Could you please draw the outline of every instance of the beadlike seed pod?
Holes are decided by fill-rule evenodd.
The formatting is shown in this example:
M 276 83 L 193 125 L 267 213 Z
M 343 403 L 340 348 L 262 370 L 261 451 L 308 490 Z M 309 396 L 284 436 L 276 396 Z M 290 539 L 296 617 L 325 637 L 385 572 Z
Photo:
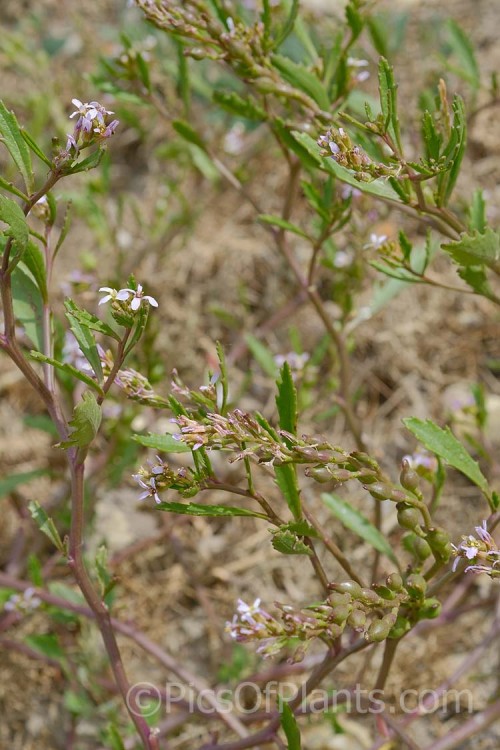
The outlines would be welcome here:
M 417 473 L 412 469 L 410 464 L 407 459 L 403 459 L 402 464 L 402 469 L 400 475 L 400 482 L 402 486 L 406 489 L 410 491 L 414 491 L 418 489 L 420 483 L 420 479 Z
M 411 574 L 407 579 L 406 584 L 406 588 L 408 592 L 412 598 L 423 598 L 427 589 L 427 582 L 423 576 L 419 574 Z
M 341 593 L 345 593 L 349 594 L 353 599 L 357 599 L 361 596 L 363 591 L 358 583 L 354 581 L 347 581 L 339 583 L 330 583 L 329 588 Z
M 396 639 L 401 638 L 404 634 L 410 630 L 411 624 L 408 618 L 398 615 L 396 621 L 394 625 L 390 631 L 388 637 L 392 639 Z
M 365 489 L 369 492 L 371 496 L 378 500 L 382 501 L 387 500 L 390 496 L 393 489 L 391 485 L 381 482 L 377 482 L 367 485 L 363 485 Z
M 370 642 L 380 642 L 386 639 L 395 623 L 396 619 L 396 615 L 391 613 L 378 620 L 371 623 L 365 635 L 366 640 Z
M 441 609 L 441 603 L 437 598 L 431 597 L 432 598 L 425 599 L 423 603 L 418 612 L 418 620 L 427 619 L 434 619 L 440 615 Z
M 403 580 L 400 574 L 395 572 L 389 575 L 386 580 L 387 587 L 393 591 L 398 592 L 402 590 L 403 586 Z
M 353 609 L 349 615 L 347 622 L 353 629 L 358 630 L 362 630 L 366 623 L 366 614 L 363 610 L 357 609 Z
M 339 606 L 335 607 L 331 615 L 331 620 L 338 625 L 344 624 L 348 618 L 352 610 L 352 604 L 346 604 Z
M 426 539 L 430 546 L 435 557 L 442 562 L 447 562 L 451 557 L 453 549 L 452 549 L 449 537 L 446 531 L 438 526 L 427 530 Z
M 331 482 L 334 478 L 328 467 L 315 467 L 307 469 L 304 473 L 309 476 L 319 483 L 324 483 Z
M 374 584 L 373 589 L 380 597 L 387 601 L 391 601 L 395 599 L 396 593 L 384 584 Z
M 419 511 L 406 503 L 398 503 L 397 508 L 397 518 L 399 526 L 406 529 L 412 530 L 419 526 L 421 519 Z
M 433 553 L 427 541 L 416 534 L 411 533 L 405 535 L 403 538 L 403 547 L 420 562 L 424 561 Z

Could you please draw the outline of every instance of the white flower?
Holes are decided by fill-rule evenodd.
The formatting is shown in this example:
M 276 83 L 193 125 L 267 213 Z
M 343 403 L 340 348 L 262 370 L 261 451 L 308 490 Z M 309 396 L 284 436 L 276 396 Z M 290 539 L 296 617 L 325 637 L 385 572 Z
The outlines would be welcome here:
M 103 304 L 111 300 L 115 300 L 118 294 L 117 290 L 109 287 L 101 287 L 98 292 L 106 292 L 106 295 L 99 301 L 99 305 Z
M 366 248 L 378 249 L 388 240 L 387 235 L 378 235 L 374 233 L 370 233 L 370 241 L 363 247 Z
M 157 491 L 156 482 L 154 477 L 150 477 L 149 482 L 146 483 L 143 478 L 140 474 L 134 474 L 133 478 L 145 491 L 141 493 L 138 499 L 143 500 L 149 497 L 153 497 L 156 503 L 161 503 L 161 500 L 159 496 Z
M 138 310 L 143 300 L 146 301 L 153 307 L 158 307 L 158 303 L 155 298 L 144 294 L 142 285 L 138 284 L 137 289 L 125 288 L 118 290 L 108 287 L 102 287 L 98 290 L 107 294 L 99 301 L 99 305 L 107 302 L 111 300 L 126 301 L 132 295 L 130 306 L 134 312 Z

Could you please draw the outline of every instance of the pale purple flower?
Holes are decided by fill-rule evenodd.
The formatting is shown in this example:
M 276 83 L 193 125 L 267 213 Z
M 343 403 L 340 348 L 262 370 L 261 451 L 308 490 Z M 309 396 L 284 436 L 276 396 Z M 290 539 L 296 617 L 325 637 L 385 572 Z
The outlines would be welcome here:
M 143 478 L 140 474 L 133 475 L 133 478 L 139 485 L 145 491 L 141 493 L 138 499 L 143 500 L 149 497 L 153 497 L 156 503 L 160 503 L 162 502 L 158 494 L 156 485 L 156 481 L 154 477 L 150 477 L 149 481 L 145 482 Z
M 131 294 L 132 298 L 130 302 L 130 307 L 134 312 L 138 310 L 143 300 L 148 302 L 152 307 L 158 307 L 158 303 L 155 298 L 148 295 L 144 295 L 142 285 L 138 284 L 136 290 L 128 288 L 119 290 L 116 296 L 116 299 L 121 300 L 127 300 Z
M 4 610 L 9 611 L 16 611 L 26 613 L 34 610 L 41 605 L 41 599 L 36 596 L 33 587 L 28 587 L 22 594 L 13 594 L 10 598 L 4 605 Z

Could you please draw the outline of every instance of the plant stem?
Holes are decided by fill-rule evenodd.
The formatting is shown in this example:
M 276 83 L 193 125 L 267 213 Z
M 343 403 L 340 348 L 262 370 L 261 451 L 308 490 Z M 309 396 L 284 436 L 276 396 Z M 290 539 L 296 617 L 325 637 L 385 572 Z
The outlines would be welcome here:
M 360 586 L 364 587 L 364 583 L 353 568 L 341 550 L 326 534 L 323 527 L 310 511 L 303 508 L 303 514 L 307 520 L 318 533 L 323 543 L 326 547 L 352 580 L 356 581 Z

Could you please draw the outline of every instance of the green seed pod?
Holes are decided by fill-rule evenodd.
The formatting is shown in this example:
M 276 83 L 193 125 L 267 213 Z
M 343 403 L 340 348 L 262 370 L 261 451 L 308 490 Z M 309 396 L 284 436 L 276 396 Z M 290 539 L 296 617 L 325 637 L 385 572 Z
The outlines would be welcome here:
M 373 605 L 380 606 L 383 602 L 383 600 L 374 590 L 366 588 L 362 588 L 361 591 L 361 595 L 359 598 L 362 603 L 369 605 Z
M 386 483 L 380 482 L 376 482 L 368 485 L 363 485 L 365 489 L 369 492 L 371 496 L 378 500 L 383 501 L 389 499 L 390 496 L 393 490 L 392 486 Z
M 374 584 L 373 589 L 381 598 L 387 601 L 391 601 L 395 599 L 396 593 L 384 584 Z
M 331 482 L 334 478 L 331 472 L 327 466 L 322 467 L 316 467 L 307 469 L 305 472 L 306 475 L 314 479 L 316 482 L 323 483 Z
M 373 484 L 374 482 L 378 481 L 378 475 L 374 470 L 364 468 L 360 472 L 359 477 L 359 481 L 367 485 Z
M 411 597 L 419 599 L 423 598 L 427 589 L 427 582 L 423 576 L 419 574 L 413 574 L 408 577 L 406 584 L 406 588 Z
M 347 622 L 353 629 L 358 630 L 362 630 L 366 623 L 366 614 L 363 610 L 359 609 L 353 609 L 349 615 Z
M 408 618 L 398 615 L 395 623 L 389 633 L 388 638 L 393 639 L 399 639 L 407 632 L 411 629 L 411 624 Z
M 402 469 L 400 475 L 400 482 L 403 487 L 408 490 L 412 492 L 419 489 L 420 480 L 418 474 L 412 469 L 408 460 L 403 458 L 402 465 Z
M 353 599 L 357 599 L 361 596 L 363 591 L 358 583 L 354 581 L 347 581 L 339 583 L 330 583 L 328 587 L 336 592 L 345 593 L 349 594 Z
M 396 621 L 396 615 L 391 613 L 378 620 L 372 622 L 369 627 L 365 635 L 366 640 L 370 642 L 381 642 L 387 638 Z
M 422 606 L 420 607 L 417 615 L 419 620 L 426 619 L 434 619 L 440 615 L 441 609 L 441 603 L 437 598 L 432 597 L 424 600 Z
M 446 531 L 439 527 L 427 529 L 426 538 L 437 560 L 444 562 L 446 562 L 450 559 L 453 549 L 452 549 L 449 537 Z
M 403 586 L 403 580 L 400 574 L 395 572 L 389 575 L 386 580 L 387 587 L 393 591 L 398 592 L 402 590 Z
M 397 508 L 397 518 L 399 526 L 406 529 L 412 530 L 419 526 L 421 519 L 419 511 L 406 503 L 398 503 Z
M 420 562 L 424 561 L 433 553 L 427 541 L 423 539 L 415 534 L 406 534 L 403 539 L 403 547 Z
M 347 593 L 334 592 L 328 596 L 327 601 L 328 605 L 333 608 L 346 606 L 350 604 L 352 600 L 350 595 Z
M 348 618 L 352 610 L 352 604 L 348 603 L 334 608 L 329 618 L 331 621 L 338 625 L 343 625 Z

